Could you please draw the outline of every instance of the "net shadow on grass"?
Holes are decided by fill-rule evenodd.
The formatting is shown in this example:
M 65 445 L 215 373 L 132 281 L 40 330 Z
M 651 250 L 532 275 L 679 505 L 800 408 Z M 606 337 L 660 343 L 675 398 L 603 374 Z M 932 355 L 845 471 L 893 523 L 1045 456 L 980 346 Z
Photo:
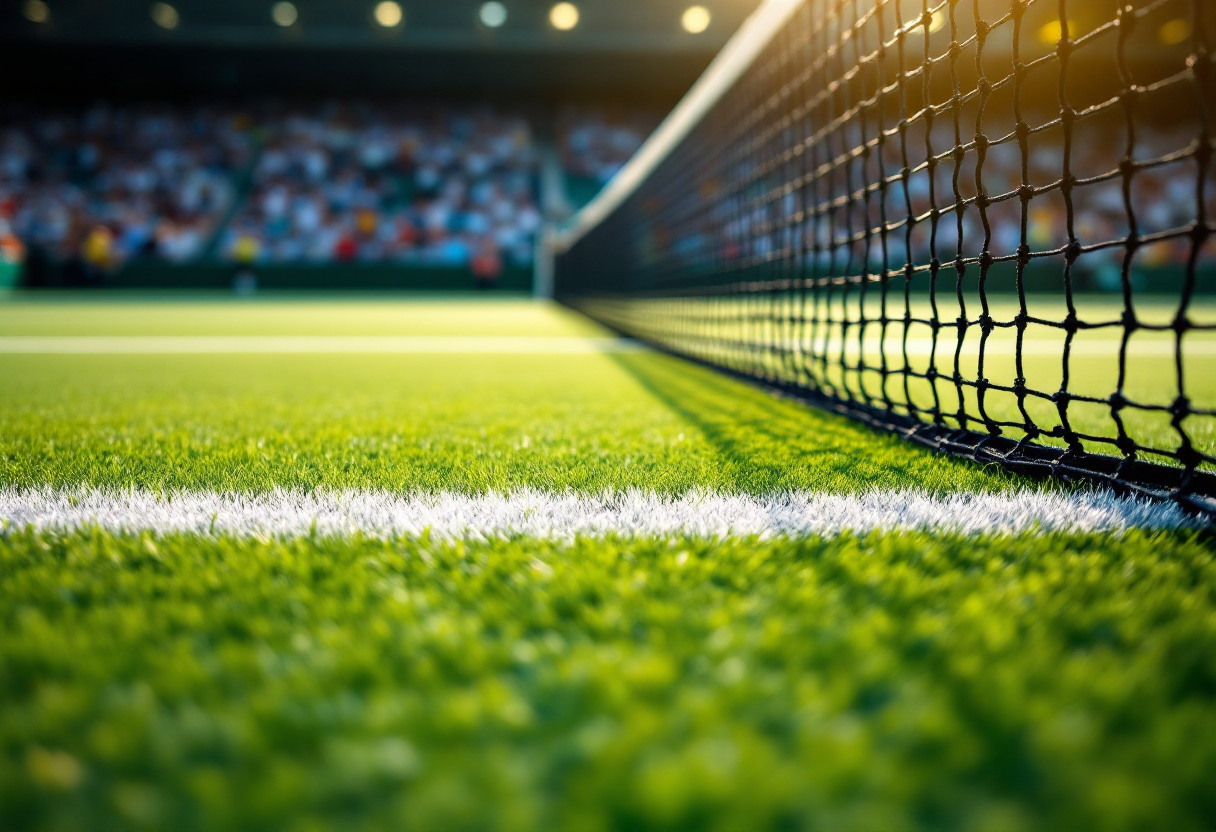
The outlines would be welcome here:
M 1128 493 L 1176 501 L 1193 511 L 1216 516 L 1212 447 L 1196 440 L 1216 416 L 1205 392 L 1210 371 L 1193 363 L 1216 328 L 1201 307 L 1212 288 L 1216 139 L 1213 128 L 1216 26 L 1210 0 L 1148 0 L 1041 3 L 1021 0 L 773 0 L 749 20 L 632 162 L 555 239 L 555 298 L 620 331 L 669 352 L 776 388 L 926 446 L 1033 476 L 1095 482 Z M 1083 359 L 1098 340 L 1106 342 L 1103 373 Z M 1156 349 L 1163 365 L 1141 373 L 1143 347 Z M 1163 316 L 1142 316 L 1146 299 L 1165 296 Z M 1051 342 L 1050 361 L 1038 361 L 1036 343 Z M 1090 293 L 1115 302 L 1089 307 Z
M 698 429 L 721 457 L 721 481 L 747 493 L 773 493 L 801 488 L 851 494 L 880 489 L 918 489 L 936 493 L 989 492 L 1030 485 L 1033 481 L 1003 472 L 995 466 L 975 467 L 902 442 L 894 436 L 880 434 L 839 416 L 818 411 L 669 356 L 657 354 L 618 354 L 611 356 L 646 391 Z

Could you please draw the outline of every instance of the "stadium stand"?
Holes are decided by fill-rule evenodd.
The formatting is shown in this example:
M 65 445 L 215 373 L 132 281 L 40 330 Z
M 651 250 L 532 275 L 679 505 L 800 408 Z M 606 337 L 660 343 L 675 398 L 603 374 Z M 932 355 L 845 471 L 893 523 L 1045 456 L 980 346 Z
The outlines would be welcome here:
M 491 275 L 507 265 L 528 269 L 542 218 L 537 203 L 537 153 L 533 126 L 524 116 L 485 109 L 382 103 L 315 105 L 263 104 L 247 110 L 212 106 L 96 105 L 74 111 L 8 111 L 0 135 L 0 231 L 7 261 L 47 259 L 66 267 L 69 283 L 98 283 L 104 275 L 136 261 L 283 264 L 376 263 L 469 269 Z M 563 108 L 558 115 L 558 143 L 569 201 L 577 207 L 587 204 L 633 155 L 661 118 L 654 110 L 584 106 Z M 1194 178 L 1186 165 L 1176 162 L 1149 166 L 1133 180 L 1140 232 L 1148 235 L 1182 225 Z M 1125 237 L 1128 220 L 1120 179 L 1108 178 L 1076 189 L 1072 202 L 1079 241 Z M 781 242 L 751 230 L 764 219 L 739 213 L 716 234 L 687 233 L 672 246 L 686 257 L 708 256 L 707 244 L 727 259 L 767 256 Z M 1077 164 L 1095 173 L 1117 169 L 1123 154 L 1119 132 L 1100 122 L 1079 124 L 1074 141 L 1086 151 Z M 1066 244 L 1063 201 L 1043 198 L 1027 214 L 1027 239 L 1038 251 Z M 984 168 L 985 186 L 990 194 L 1014 193 L 1021 182 L 1021 155 L 1015 143 L 993 145 Z M 1021 243 L 1021 211 L 1017 200 L 994 200 L 987 214 L 995 252 L 1014 252 Z M 1186 263 L 1186 242 L 1174 237 L 1143 246 L 1135 279 Z M 1166 159 L 1187 145 L 1191 131 L 1162 126 L 1141 131 L 1136 148 L 1145 158 Z M 1096 251 L 1084 264 L 1086 285 L 1092 290 L 1119 291 L 1121 280 L 1119 251 Z M 1059 142 L 1041 135 L 1027 159 L 1031 181 L 1049 182 L 1058 164 Z M 910 257 L 893 235 L 885 256 L 891 265 L 931 260 L 929 235 L 912 234 Z M 929 173 L 922 171 L 907 181 L 914 216 L 931 210 Z M 828 222 L 810 233 L 824 262 L 834 256 Z M 935 148 L 952 144 L 951 125 L 942 120 L 928 138 Z M 937 230 L 938 248 L 955 246 L 959 227 L 943 222 Z M 951 192 L 951 171 L 941 165 L 932 184 L 938 194 Z M 976 212 L 961 217 L 964 240 L 982 233 Z M 886 169 L 900 170 L 899 146 L 890 142 L 883 150 Z M 869 247 L 870 267 L 882 268 L 882 247 Z
M 605 106 L 565 108 L 559 115 L 558 122 L 561 158 L 566 177 L 567 197 L 576 208 L 589 203 L 636 152 L 662 119 L 662 113 L 651 109 L 637 108 L 624 109 Z
M 529 269 L 541 218 L 536 199 L 536 151 L 530 123 L 523 117 L 470 108 L 397 104 L 291 105 L 263 103 L 244 109 L 205 106 L 94 106 L 74 112 L 9 112 L 0 141 L 0 233 L 28 250 L 31 285 L 45 285 L 48 267 L 60 285 L 100 285 L 125 267 L 153 263 L 177 265 L 256 263 L 260 265 L 377 263 L 465 270 L 492 281 L 504 268 Z
M 535 234 L 541 222 L 535 196 L 536 154 L 526 119 L 487 111 L 364 104 L 345 106 L 331 103 L 320 107 L 279 109 L 266 126 L 268 137 L 254 171 L 252 192 L 224 236 L 223 253 L 229 261 L 252 258 L 260 262 L 383 262 L 468 267 L 480 256 L 526 265 L 531 264 Z
M 69 264 L 80 282 L 95 282 L 100 274 L 134 259 L 153 257 L 180 264 L 201 256 L 236 196 L 235 178 L 252 154 L 250 122 L 230 109 L 206 106 L 94 106 L 75 111 L 5 112 L 0 133 L 0 216 L 36 259 L 43 257 Z

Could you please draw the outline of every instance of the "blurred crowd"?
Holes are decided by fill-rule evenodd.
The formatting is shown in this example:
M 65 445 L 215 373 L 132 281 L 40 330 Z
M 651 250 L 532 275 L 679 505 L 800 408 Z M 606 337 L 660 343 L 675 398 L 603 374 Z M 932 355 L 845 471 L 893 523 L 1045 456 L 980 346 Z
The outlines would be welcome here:
M 559 128 L 563 166 L 568 175 L 592 180 L 601 186 L 610 181 L 639 148 L 661 120 L 661 114 L 644 110 L 632 110 L 617 112 L 604 108 L 571 108 L 563 112 L 559 118 Z
M 250 121 L 232 111 L 209 107 L 99 106 L 65 112 L 23 112 L 15 108 L 0 109 L 0 247 L 10 256 L 66 262 L 80 271 L 82 283 L 135 257 L 155 257 L 181 263 L 199 257 L 235 199 L 234 174 L 251 158 Z
M 57 113 L 0 107 L 0 261 L 65 264 L 85 284 L 136 258 L 178 263 L 217 258 L 251 268 L 264 263 L 394 263 L 466 268 L 490 280 L 506 267 L 530 265 L 541 216 L 537 203 L 539 155 L 529 122 L 521 116 L 473 107 L 348 103 L 317 105 L 264 104 L 248 109 L 200 106 L 102 105 Z M 765 200 L 724 186 L 723 175 L 755 185 L 756 156 L 744 154 L 730 171 L 708 170 L 696 186 L 708 203 L 695 222 L 668 236 L 672 255 L 686 261 L 767 257 L 779 250 L 817 247 L 830 268 L 882 268 L 883 252 L 872 234 L 867 254 L 863 232 L 906 215 L 904 187 L 897 180 L 866 198 L 837 199 L 814 211 L 812 188 Z M 570 201 L 583 205 L 630 159 L 661 119 L 659 112 L 605 108 L 562 109 L 557 120 L 558 149 Z M 1071 218 L 1076 237 L 1086 246 L 1125 239 L 1131 229 L 1119 166 L 1127 145 L 1122 127 L 1082 122 L 1073 138 L 1072 169 L 1083 182 L 1071 194 Z M 1151 164 L 1134 172 L 1131 195 L 1141 236 L 1183 228 L 1196 217 L 1196 163 L 1186 127 L 1138 130 L 1134 157 Z M 1025 239 L 1032 252 L 1050 252 L 1067 246 L 1069 212 L 1061 189 L 1062 136 L 1045 131 L 1028 137 L 1025 169 L 1036 192 L 1025 217 Z M 1022 243 L 1022 151 L 1014 140 L 989 146 L 980 175 L 989 198 L 1015 194 L 986 206 L 991 250 L 997 257 L 1013 255 Z M 959 218 L 952 212 L 942 214 L 931 246 L 932 222 L 917 222 L 909 241 L 901 228 L 887 235 L 886 262 L 893 267 L 951 259 L 959 248 Z M 880 173 L 877 155 L 826 167 L 818 189 L 837 198 L 848 182 L 877 182 L 902 168 L 898 141 L 885 145 Z M 916 217 L 950 206 L 955 200 L 954 161 L 947 154 L 933 177 L 924 168 L 907 178 L 907 198 Z M 1186 238 L 1144 246 L 1137 254 L 1139 266 L 1177 265 L 1190 255 Z M 963 257 L 978 257 L 988 233 L 973 202 L 961 220 Z M 1099 269 L 1116 288 L 1124 249 L 1118 245 L 1084 255 L 1085 268 Z M 977 152 L 964 153 L 957 186 L 963 200 L 975 199 Z M 942 120 L 927 139 L 938 153 L 948 153 L 954 142 L 951 126 Z M 842 147 L 864 141 L 848 123 L 826 141 Z M 924 135 L 909 138 L 910 158 L 923 155 Z M 1215 180 L 1208 190 L 1208 216 L 1216 214 Z M 785 171 L 769 168 L 765 177 L 781 177 Z
M 1060 250 L 1069 244 L 1070 203 L 1073 233 L 1082 246 L 1121 243 L 1084 254 L 1085 268 L 1100 270 L 1099 278 L 1117 288 L 1125 248 L 1120 244 L 1131 234 L 1131 217 L 1124 193 L 1125 176 L 1120 166 L 1128 147 L 1125 127 L 1094 123 L 1080 125 L 1074 134 L 1070 164 L 1071 174 L 1081 181 L 1068 198 L 1056 184 L 1062 177 L 1062 137 L 1048 132 L 1028 140 L 1026 166 L 1030 185 L 1043 190 L 1031 196 L 1026 213 L 1025 241 L 1032 253 Z M 1197 164 L 1187 153 L 1198 133 L 1188 128 L 1138 129 L 1131 158 L 1144 165 L 1130 174 L 1130 199 L 1138 235 L 1145 236 L 1186 228 L 1196 218 Z M 991 198 L 1016 193 L 1022 184 L 1022 150 L 1012 141 L 989 148 L 981 172 L 984 189 Z M 1017 194 L 985 208 L 991 232 L 990 250 L 997 256 L 1014 255 L 1022 243 L 1022 203 Z M 1184 263 L 1190 252 L 1190 242 L 1182 237 L 1144 247 L 1137 256 L 1137 265 L 1151 267 Z M 986 235 L 979 209 L 973 205 L 963 216 L 963 256 L 977 256 Z M 913 179 L 910 189 L 914 214 L 922 215 L 931 209 L 927 175 Z M 914 235 L 913 262 L 927 262 L 929 255 L 928 233 Z M 958 250 L 957 221 L 938 239 L 952 251 Z M 954 200 L 950 184 L 940 177 L 937 202 Z M 1216 180 L 1208 185 L 1209 197 L 1216 197 Z M 976 192 L 973 184 L 962 195 L 970 198 Z
M 268 120 L 267 138 L 252 174 L 252 190 L 223 237 L 221 252 L 235 262 L 392 262 L 471 267 L 479 273 L 500 271 L 503 263 L 530 264 L 540 216 L 536 203 L 537 155 L 527 121 L 483 110 L 333 104 L 320 107 L 279 109 Z
M 585 205 L 624 167 L 662 120 L 662 113 L 656 110 L 595 107 L 571 108 L 563 109 L 558 118 L 559 149 L 566 180 L 567 196 L 575 208 Z
M 530 127 L 525 119 L 484 110 L 356 104 L 293 107 L 266 104 L 244 110 L 205 107 L 99 106 L 68 112 L 2 110 L 0 122 L 0 257 L 13 262 L 66 264 L 71 283 L 101 282 L 105 274 L 135 259 L 150 259 L 178 263 L 213 257 L 241 264 L 280 263 L 393 262 L 462 267 L 493 277 L 507 264 L 530 264 L 540 219 L 536 197 L 537 159 Z
M 886 142 L 879 171 L 877 156 L 847 160 L 839 155 L 804 192 L 789 190 L 776 199 L 748 199 L 748 194 L 780 192 L 776 186 L 726 195 L 702 229 L 691 229 L 676 238 L 674 255 L 694 259 L 709 255 L 708 240 L 720 234 L 718 251 L 729 260 L 742 257 L 765 257 L 793 247 L 816 249 L 823 268 L 857 270 L 865 260 L 872 271 L 884 267 L 882 236 L 863 231 L 898 224 L 886 236 L 886 265 L 891 268 L 928 264 L 934 255 L 947 262 L 959 254 L 974 261 L 986 247 L 996 257 L 1013 257 L 1023 242 L 1023 210 L 1019 190 L 1023 183 L 1023 151 L 1015 140 L 989 145 L 981 166 L 974 146 L 962 156 L 956 184 L 952 126 L 944 123 L 935 128 L 929 139 L 940 161 L 932 178 L 925 166 L 907 177 L 906 192 L 898 174 L 903 166 L 899 141 Z M 1126 128 L 1121 124 L 1080 124 L 1073 137 L 1069 169 L 1078 182 L 1067 201 L 1060 185 L 1063 171 L 1063 139 L 1058 130 L 1029 136 L 1026 146 L 1025 167 L 1028 183 L 1036 189 L 1026 205 L 1025 242 L 1032 254 L 1058 251 L 1069 245 L 1069 223 L 1080 245 L 1094 248 L 1083 255 L 1083 268 L 1093 271 L 1102 287 L 1118 289 L 1126 239 L 1133 228 L 1124 192 L 1123 159 L 1127 151 Z M 1197 197 L 1198 167 L 1194 148 L 1198 133 L 1189 126 L 1138 128 L 1132 156 L 1138 166 L 1129 174 L 1131 206 L 1139 237 L 1187 229 L 1198 214 Z M 1190 254 L 1190 239 L 1176 235 L 1169 239 L 1138 248 L 1135 265 L 1151 268 L 1185 263 Z M 909 159 L 915 167 L 925 156 L 924 134 L 908 142 Z M 1210 170 L 1206 188 L 1207 216 L 1216 208 L 1216 170 Z M 977 200 L 977 174 L 990 201 L 981 214 Z M 918 220 L 909 239 L 903 221 L 910 209 Z M 837 145 L 862 143 L 862 136 L 838 136 Z M 942 212 L 934 230 L 929 214 L 935 207 Z M 953 207 L 959 199 L 968 204 L 960 217 Z M 741 181 L 752 177 L 751 171 L 736 171 Z M 850 182 L 850 200 L 839 199 Z M 888 184 L 881 192 L 875 185 L 885 177 Z M 811 215 L 803 222 L 792 221 L 805 212 Z M 816 194 L 827 194 L 832 198 L 821 202 Z

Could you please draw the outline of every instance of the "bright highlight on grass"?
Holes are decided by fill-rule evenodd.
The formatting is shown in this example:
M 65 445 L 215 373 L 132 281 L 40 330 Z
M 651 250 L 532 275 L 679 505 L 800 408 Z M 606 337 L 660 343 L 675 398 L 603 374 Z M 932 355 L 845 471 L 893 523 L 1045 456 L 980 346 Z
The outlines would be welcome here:
M 508 12 L 506 7 L 502 3 L 495 0 L 491 0 L 491 2 L 487 2 L 482 5 L 479 11 L 479 18 L 483 25 L 489 28 L 499 28 L 505 24 L 508 18 Z
M 373 13 L 374 18 L 377 24 L 384 28 L 394 28 L 401 25 L 404 19 L 404 12 L 402 6 L 393 0 L 384 0 L 375 6 Z
M 45 23 L 50 20 L 51 14 L 49 5 L 43 0 L 27 0 L 23 7 L 23 13 L 27 20 L 36 23 Z
M 684 13 L 681 20 L 682 26 L 686 32 L 693 34 L 698 34 L 704 32 L 710 24 L 711 20 L 711 13 L 703 6 L 696 5 L 688 8 Z
M 551 25 L 559 31 L 567 31 L 576 27 L 580 17 L 579 9 L 574 4 L 567 2 L 562 2 L 553 6 L 550 11 L 549 18 Z
M 295 5 L 290 2 L 278 2 L 272 8 L 271 15 L 273 20 L 278 26 L 286 28 L 295 24 L 298 19 L 298 11 Z
M 150 12 L 153 22 L 162 29 L 170 30 L 175 29 L 179 25 L 180 19 L 179 13 L 175 7 L 166 3 L 159 2 L 152 5 Z

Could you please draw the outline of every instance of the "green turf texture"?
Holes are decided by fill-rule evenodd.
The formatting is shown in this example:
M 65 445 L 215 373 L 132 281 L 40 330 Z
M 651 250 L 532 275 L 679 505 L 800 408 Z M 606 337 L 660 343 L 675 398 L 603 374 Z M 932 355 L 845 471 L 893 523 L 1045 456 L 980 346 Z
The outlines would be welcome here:
M 299 540 L 275 542 L 17 533 L 0 539 L 0 829 L 342 830 L 782 830 L 984 832 L 1107 830 L 1208 831 L 1216 811 L 1216 569 L 1210 542 L 1189 535 L 968 538 L 893 535 L 796 542 L 622 541 L 457 543 Z
M 1045 323 L 1029 323 L 1023 333 L 1020 366 L 1018 329 L 1007 325 L 995 327 L 985 340 L 979 325 L 969 326 L 956 367 L 957 329 L 941 329 L 932 355 L 933 328 L 924 322 L 907 325 L 908 355 L 904 358 L 903 298 L 883 306 L 881 292 L 868 292 L 864 306 L 859 292 L 838 292 L 817 303 L 794 294 L 642 300 L 632 304 L 605 303 L 597 314 L 624 316 L 660 342 L 743 372 L 816 386 L 831 397 L 882 407 L 889 403 L 902 413 L 913 411 L 929 422 L 936 406 L 948 424 L 987 433 L 986 418 L 1000 424 L 1006 436 L 1021 440 L 1029 423 L 1048 434 L 1062 424 L 1057 402 L 1048 398 L 1060 391 L 1097 401 L 1068 401 L 1068 422 L 1085 451 L 1119 456 L 1119 428 L 1112 413 L 1111 398 L 1119 389 L 1131 405 L 1118 412 L 1127 435 L 1146 460 L 1173 465 L 1183 440 L 1171 413 L 1182 395 L 1190 413 L 1180 424 L 1197 450 L 1216 457 L 1216 334 L 1215 330 L 1194 328 L 1186 333 L 1180 367 L 1176 359 L 1176 332 L 1137 329 L 1128 341 L 1126 363 L 1120 369 L 1123 305 L 1117 295 L 1079 295 L 1074 299 L 1079 319 L 1096 328 L 1079 330 L 1071 339 L 1067 381 L 1064 376 L 1065 330 Z M 1139 324 L 1170 327 L 1178 313 L 1178 296 L 1137 294 L 1133 307 Z M 1037 320 L 1061 323 L 1069 314 L 1062 295 L 1028 295 L 1028 315 Z M 983 309 L 976 294 L 962 307 L 951 295 L 938 298 L 936 319 L 951 325 L 961 316 L 975 322 Z M 989 295 L 988 311 L 994 320 L 1009 324 L 1020 314 L 1016 295 Z M 1191 325 L 1216 325 L 1216 302 L 1207 297 L 1192 299 L 1186 316 Z M 933 307 L 923 299 L 911 302 L 910 315 L 920 321 L 935 318 Z M 991 385 L 1012 388 L 1019 377 L 1024 379 L 1028 395 L 986 387 L 981 404 L 980 377 Z M 1070 444 L 1063 436 L 1038 435 L 1035 441 L 1063 448 Z M 986 347 L 982 373 L 979 361 L 981 340 Z M 664 329 L 673 320 L 676 330 Z
M 843 831 L 1210 830 L 1216 802 L 1216 544 L 1195 534 L 962 538 L 909 534 L 792 542 L 667 540 L 461 543 L 308 539 L 264 540 L 0 532 L 0 830 L 797 830 Z M 599 356 L 0 356 L 0 485 L 263 491 L 278 487 L 484 492 L 524 486 L 589 493 L 622 488 L 764 494 L 801 487 L 849 494 L 876 487 L 957 491 L 1036 487 L 990 470 L 954 462 L 661 355 Z M 26 300 L 0 304 L 0 335 L 262 334 L 602 336 L 592 324 L 548 306 L 522 302 L 281 301 Z
M 264 491 L 274 488 L 484 492 L 526 487 L 587 493 L 636 488 L 676 494 L 705 489 L 758 495 L 800 488 L 850 494 L 872 488 L 919 488 L 939 492 L 1008 488 L 1010 478 L 961 463 L 948 462 L 899 441 L 660 355 L 0 355 L 0 485 Z M 1 334 L 123 334 L 314 333 L 332 306 L 329 334 L 406 334 L 605 335 L 571 313 L 536 303 L 283 302 L 183 304 L 149 302 L 95 304 L 27 302 L 0 309 Z
M 77 336 L 192 335 L 492 336 L 604 336 L 603 330 L 583 317 L 547 303 L 512 298 L 484 299 L 451 295 L 403 300 L 401 295 L 381 296 L 311 295 L 238 298 L 223 295 L 129 294 L 84 295 L 66 292 L 62 295 L 24 295 L 0 296 L 0 335 L 72 335 Z

